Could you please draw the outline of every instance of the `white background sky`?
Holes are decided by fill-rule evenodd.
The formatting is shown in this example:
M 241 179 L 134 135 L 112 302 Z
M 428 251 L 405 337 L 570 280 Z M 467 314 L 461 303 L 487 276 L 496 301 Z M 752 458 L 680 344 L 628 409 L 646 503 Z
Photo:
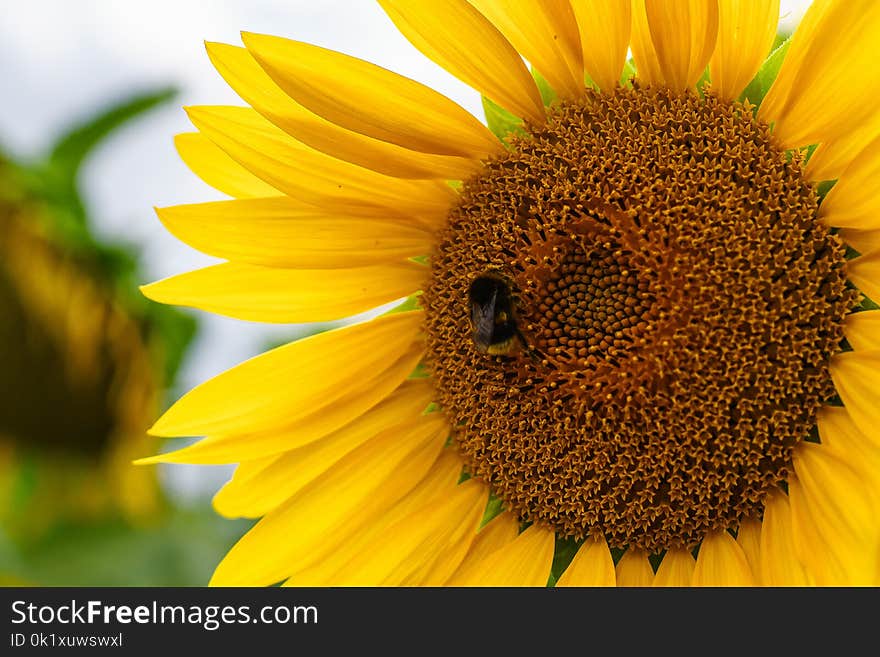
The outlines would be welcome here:
M 151 207 L 214 200 L 222 197 L 191 174 L 178 159 L 172 143 L 173 134 L 193 130 L 180 106 L 194 104 L 242 104 L 212 67 L 204 51 L 203 40 L 238 44 L 240 30 L 274 34 L 317 44 L 366 59 L 430 85 L 481 117 L 479 96 L 421 55 L 396 30 L 375 2 L 367 0 L 0 0 L 0 145 L 18 157 L 35 157 L 43 153 L 76 117 L 85 117 L 130 93 L 172 84 L 182 90 L 177 100 L 137 121 L 108 141 L 87 163 L 82 189 L 98 232 L 110 239 L 134 243 L 143 251 L 144 283 L 214 262 L 173 239 L 161 226 Z M 271 327 L 199 313 L 202 332 L 182 371 L 181 388 L 188 388 L 261 351 L 267 340 L 295 334 L 295 327 Z M 174 466 L 175 485 L 189 491 L 213 489 L 226 471 Z M 811 0 L 782 0 L 783 22 L 794 25 Z

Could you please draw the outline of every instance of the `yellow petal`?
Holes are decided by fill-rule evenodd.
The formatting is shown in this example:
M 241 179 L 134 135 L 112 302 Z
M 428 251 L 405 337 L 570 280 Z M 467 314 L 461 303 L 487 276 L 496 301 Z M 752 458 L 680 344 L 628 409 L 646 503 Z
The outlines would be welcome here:
M 243 363 L 193 389 L 170 408 L 151 429 L 152 434 L 162 436 L 194 436 L 238 430 L 254 431 L 278 426 L 280 421 L 306 415 L 308 410 L 323 407 L 342 396 L 341 391 L 359 379 L 391 365 L 410 348 L 421 325 L 422 311 L 388 315 L 366 322 L 318 334 L 275 349 Z
M 691 585 L 695 565 L 695 561 L 690 551 L 685 549 L 671 549 L 664 555 L 653 581 L 653 587 L 687 587 Z
M 806 177 L 812 181 L 836 180 L 856 157 L 863 152 L 865 145 L 875 140 L 880 133 L 880 113 L 862 123 L 850 126 L 849 130 L 832 140 L 820 143 L 811 156 L 804 171 Z
M 808 586 L 811 582 L 799 559 L 795 546 L 792 525 L 792 516 L 788 496 L 780 490 L 770 492 L 766 500 L 760 542 L 760 550 L 759 571 L 761 584 L 767 586 Z
M 862 152 L 850 163 L 820 205 L 819 216 L 827 226 L 844 227 L 861 230 L 880 230 L 880 200 L 877 193 L 877 182 L 880 177 L 880 136 L 866 146 Z
M 243 166 L 260 178 L 294 198 L 329 211 L 347 212 L 361 216 L 376 216 L 378 207 L 382 209 L 381 214 L 410 214 L 435 219 L 443 219 L 456 196 L 454 190 L 443 181 L 417 181 L 394 178 L 342 161 L 313 149 L 294 139 L 248 107 L 187 107 L 188 115 L 199 130 Z
M 876 99 L 880 94 L 880 70 L 876 65 L 880 40 L 880 4 L 872 0 L 816 0 L 807 11 L 794 36 L 776 80 L 763 100 L 758 116 L 760 120 L 775 124 L 774 135 L 786 149 L 840 139 L 856 125 L 871 119 L 876 112 Z
M 810 569 L 816 572 L 817 578 L 822 584 L 845 585 L 874 585 L 879 582 L 876 555 L 880 545 L 880 492 L 843 461 L 823 445 L 802 442 L 792 455 L 798 486 L 791 488 L 792 496 L 799 495 L 798 505 L 804 510 L 796 516 L 799 522 L 795 524 L 797 535 L 804 547 L 802 551 Z M 836 571 L 831 569 L 829 565 L 837 565 Z
M 216 43 L 207 43 L 207 49 L 212 62 L 230 86 L 249 104 L 267 119 L 298 140 L 317 150 L 342 160 L 394 177 L 424 179 L 428 178 L 457 179 L 467 177 L 479 169 L 480 163 L 476 156 L 491 154 L 487 152 L 468 157 L 420 152 L 349 130 L 324 119 L 293 100 L 275 83 L 245 48 Z
M 577 586 L 582 587 L 616 587 L 616 577 L 614 563 L 604 537 L 600 536 L 587 538 L 576 554 L 571 562 L 555 585 L 561 587 Z
M 457 572 L 447 584 L 454 586 L 489 586 L 542 587 L 547 585 L 552 564 L 555 544 L 555 536 L 553 532 L 533 524 L 514 540 L 503 547 L 493 552 L 480 562 L 464 572 Z
M 475 534 L 487 500 L 488 489 L 478 482 L 471 480 L 463 483 L 446 499 L 437 499 L 431 507 L 419 510 L 389 527 L 350 560 L 338 575 L 338 580 L 342 586 L 393 586 L 422 584 L 426 574 L 440 557 L 452 554 L 454 559 L 444 561 L 446 576 L 458 565 Z
M 847 262 L 847 273 L 850 280 L 861 291 L 872 300 L 880 299 L 880 251 L 875 251 L 858 257 Z
M 175 136 L 174 143 L 179 155 L 186 165 L 207 184 L 232 197 L 240 198 L 280 196 L 281 192 L 257 177 L 231 158 L 221 149 L 200 133 L 183 133 Z
M 845 337 L 855 350 L 880 350 L 880 310 L 873 310 L 848 314 L 845 320 Z
M 838 235 L 850 246 L 861 254 L 869 254 L 880 250 L 880 231 L 874 230 L 856 230 L 844 228 L 839 231 Z
M 862 431 L 855 424 L 846 408 L 840 407 L 825 406 L 818 412 L 816 420 L 822 447 L 856 471 L 870 490 L 880 491 L 880 441 L 880 426 L 874 424 L 869 432 Z
M 157 213 L 165 228 L 183 242 L 209 255 L 230 260 L 266 266 L 306 269 L 329 269 L 361 266 L 392 262 L 429 253 L 434 241 L 433 234 L 409 218 L 389 216 L 366 219 L 325 212 L 283 196 L 270 198 L 248 199 L 181 205 L 157 209 Z
M 459 485 L 453 496 L 438 501 L 389 528 L 372 550 L 368 549 L 359 553 L 372 555 L 371 562 L 377 565 L 381 562 L 380 572 L 384 572 L 393 560 L 399 562 L 382 582 L 383 585 L 422 586 L 441 586 L 448 580 L 462 561 L 474 539 L 488 499 L 488 488 L 482 483 L 472 479 Z M 361 581 L 371 581 L 362 576 Z
M 756 580 L 759 579 L 760 569 L 760 552 L 761 520 L 757 519 L 745 519 L 741 523 L 737 533 L 737 543 L 743 551 L 749 566 Z
M 493 553 L 503 548 L 516 539 L 519 533 L 520 524 L 516 516 L 508 512 L 502 512 L 479 530 L 466 555 L 450 579 L 465 582 L 470 581 L 477 577 L 484 561 Z
M 814 0 L 808 8 L 790 39 L 788 48 L 779 71 L 770 88 L 762 101 L 758 114 L 761 119 L 769 123 L 773 121 L 777 115 L 780 108 L 789 101 L 797 82 L 798 70 L 812 46 L 816 36 L 816 30 L 827 10 L 833 0 Z
M 330 122 L 357 133 L 415 151 L 471 158 L 483 158 L 499 151 L 499 142 L 478 120 L 454 102 L 426 86 L 363 60 L 312 45 L 269 35 L 243 33 L 242 38 L 248 50 L 273 80 L 295 101 Z
M 259 517 L 274 509 L 317 478 L 345 456 L 376 436 L 392 430 L 403 436 L 406 429 L 415 426 L 434 396 L 432 386 L 421 380 L 409 380 L 386 399 L 343 427 L 325 437 L 281 454 L 245 461 L 239 464 L 233 476 L 215 496 L 213 502 L 215 510 L 222 515 L 229 517 Z
M 404 440 L 397 431 L 388 432 L 366 443 L 348 455 L 282 506 L 266 516 L 236 543 L 216 569 L 210 584 L 217 586 L 266 585 L 278 582 L 317 561 L 361 527 L 368 525 L 399 500 L 423 478 L 437 458 L 448 436 L 448 427 L 441 419 L 419 420 Z
M 631 0 L 632 18 L 631 41 L 630 45 L 634 62 L 636 66 L 638 80 L 650 85 L 658 85 L 663 84 L 664 80 L 656 50 L 652 41 L 650 28 L 644 0 Z
M 379 0 L 379 3 L 403 35 L 421 52 L 452 74 L 482 94 L 519 117 L 539 123 L 544 121 L 544 108 L 538 89 L 519 55 L 498 29 L 465 0 L 433 0 L 429 2 L 408 2 L 404 0 Z
M 422 480 L 410 491 L 369 524 L 361 526 L 338 542 L 324 547 L 319 559 L 294 572 L 292 578 L 284 585 L 291 586 L 333 586 L 342 584 L 340 576 L 349 562 L 363 552 L 393 525 L 417 512 L 426 511 L 438 500 L 451 498 L 455 493 L 462 471 L 461 456 L 453 449 L 445 448 Z
M 755 585 L 755 580 L 744 553 L 733 537 L 725 529 L 708 534 L 700 546 L 694 570 L 692 582 L 693 586 L 707 586 L 711 587 L 728 586 L 742 587 Z
M 878 422 L 880 410 L 880 351 L 868 351 L 848 352 L 837 354 L 831 360 L 829 368 L 837 391 L 854 423 L 867 435 L 874 435 Z
M 846 568 L 835 553 L 826 543 L 825 539 L 819 530 L 816 521 L 804 495 L 803 488 L 797 476 L 793 472 L 788 479 L 789 496 L 792 520 L 792 533 L 796 553 L 816 585 L 827 586 L 846 581 Z
M 822 520 L 827 515 L 818 510 L 813 510 L 817 503 L 809 500 L 809 480 L 805 479 L 806 487 L 799 487 L 799 499 L 792 488 L 792 505 L 802 516 L 798 518 L 806 553 L 814 555 L 813 564 L 821 584 L 864 583 L 865 573 L 871 571 L 870 550 L 870 538 L 850 538 L 848 542 L 843 536 L 854 534 L 858 535 L 858 531 L 835 529 Z M 825 455 L 832 465 L 846 473 L 851 469 L 859 481 L 851 492 L 856 495 L 861 488 L 863 497 L 874 500 L 872 504 L 875 509 L 880 508 L 880 430 L 875 424 L 871 433 L 863 432 L 856 426 L 845 408 L 828 406 L 820 410 L 817 421 L 822 450 L 818 455 Z M 833 555 L 823 559 L 816 559 L 815 555 Z M 799 507 L 794 504 L 796 500 L 800 501 Z M 825 495 L 827 491 L 820 491 L 820 495 Z M 880 575 L 880 563 L 876 572 Z M 853 555 L 860 550 L 862 555 Z
M 718 37 L 716 46 L 709 64 L 712 93 L 726 100 L 735 100 L 753 78 L 766 58 L 773 44 L 778 24 L 780 0 L 718 0 Z
M 248 431 L 245 425 L 233 432 L 213 435 L 185 448 L 141 460 L 136 463 L 184 463 L 211 464 L 234 463 L 274 455 L 304 446 L 322 438 L 357 419 L 376 425 L 376 432 L 391 425 L 396 417 L 390 409 L 398 407 L 397 396 L 401 391 L 391 394 L 413 371 L 423 354 L 423 346 L 420 342 L 415 344 L 390 366 L 380 368 L 375 374 L 367 374 L 336 389 L 328 390 L 326 398 L 304 409 L 292 409 L 288 416 L 278 416 L 273 426 L 256 431 Z
M 610 92 L 618 85 L 626 59 L 629 44 L 632 20 L 630 0 L 572 0 L 571 4 L 577 20 L 585 72 L 599 87 L 602 91 Z
M 630 548 L 623 554 L 616 567 L 616 581 L 618 587 L 649 587 L 653 585 L 654 573 L 648 558 L 647 553 L 638 549 Z
M 644 11 L 646 15 L 651 39 L 663 82 L 674 91 L 682 91 L 695 85 L 705 69 L 714 50 L 718 29 L 718 0 L 680 0 L 672 3 L 667 0 L 644 0 Z
M 509 41 L 512 46 L 546 79 L 559 96 L 567 98 L 578 98 L 585 90 L 580 39 L 574 14 L 568 0 L 544 0 L 540 2 L 523 2 L 519 0 L 469 0 Z
M 445 586 L 471 552 L 471 548 L 476 541 L 478 527 L 485 511 L 489 490 L 485 484 L 479 483 L 484 489 L 480 497 L 482 505 L 479 509 L 477 528 L 467 524 L 467 531 L 459 533 L 458 538 L 454 538 L 449 541 L 444 549 L 439 551 L 436 559 L 427 567 L 415 572 L 406 580 L 405 585 L 418 586 Z M 477 485 L 477 480 L 468 480 Z
M 331 321 L 355 315 L 410 295 L 419 290 L 427 277 L 427 267 L 413 262 L 400 262 L 354 268 L 309 270 L 272 268 L 239 263 L 224 263 L 175 276 L 141 287 L 144 296 L 160 303 L 191 307 L 217 314 L 244 320 L 269 323 L 302 323 Z

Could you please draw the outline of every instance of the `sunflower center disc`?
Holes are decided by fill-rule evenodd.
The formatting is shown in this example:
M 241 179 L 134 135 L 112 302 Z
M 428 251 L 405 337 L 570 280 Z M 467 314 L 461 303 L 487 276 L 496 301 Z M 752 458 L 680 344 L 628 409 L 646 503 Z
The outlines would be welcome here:
M 599 532 L 615 547 L 631 545 L 651 550 L 695 545 L 711 530 L 737 526 L 741 518 L 760 514 L 766 493 L 787 478 L 793 447 L 811 433 L 818 408 L 835 393 L 826 364 L 841 345 L 843 319 L 857 299 L 846 285 L 844 246 L 816 220 L 817 197 L 796 163 L 773 145 L 767 128 L 754 120 L 750 107 L 643 87 L 587 96 L 580 102 L 559 104 L 546 123 L 513 140 L 511 153 L 487 162 L 484 171 L 467 182 L 432 255 L 432 277 L 424 295 L 429 366 L 470 474 L 487 482 L 513 513 L 575 538 Z M 489 275 L 509 292 L 509 314 L 518 329 L 519 348 L 496 353 L 476 347 L 469 291 L 475 279 Z

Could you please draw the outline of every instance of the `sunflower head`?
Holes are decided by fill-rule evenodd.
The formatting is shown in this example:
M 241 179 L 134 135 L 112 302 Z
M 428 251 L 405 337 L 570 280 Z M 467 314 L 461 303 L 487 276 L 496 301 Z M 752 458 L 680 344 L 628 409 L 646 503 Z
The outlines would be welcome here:
M 511 142 L 511 153 L 487 163 L 485 172 L 468 181 L 432 256 L 432 275 L 424 296 L 429 365 L 437 383 L 440 404 L 450 413 L 468 470 L 488 483 L 520 517 L 553 526 L 559 534 L 580 539 L 598 531 L 615 547 L 635 546 L 651 550 L 696 546 L 709 531 L 720 530 L 761 513 L 766 495 L 789 476 L 792 449 L 811 432 L 818 409 L 835 394 L 826 362 L 840 349 L 845 316 L 857 305 L 858 293 L 846 285 L 844 244 L 816 221 L 817 193 L 803 178 L 801 165 L 773 145 L 769 131 L 756 122 L 749 106 L 637 85 L 605 94 L 589 91 L 582 100 L 554 105 L 545 123 Z M 482 358 L 473 347 L 464 292 L 487 270 L 508 281 L 519 332 L 527 346 L 514 357 Z
M 379 4 L 413 45 L 483 95 L 489 129 L 447 99 L 417 83 L 352 57 L 278 37 L 244 34 L 245 48 L 208 44 L 212 62 L 251 108 L 189 108 L 197 132 L 178 138 L 179 152 L 195 172 L 236 200 L 163 209 L 159 216 L 180 239 L 229 262 L 145 287 L 152 298 L 267 322 L 338 319 L 408 295 L 415 305 L 283 347 L 239 366 L 189 393 L 154 426 L 159 435 L 203 435 L 193 447 L 149 460 L 240 463 L 214 502 L 221 514 L 264 517 L 217 568 L 215 583 L 366 584 L 821 584 L 878 582 L 880 447 L 875 428 L 877 339 L 878 246 L 875 198 L 864 190 L 878 166 L 870 142 L 880 131 L 869 99 L 880 93 L 880 73 L 852 80 L 872 35 L 880 35 L 880 9 L 872 3 L 815 2 L 795 35 L 774 49 L 779 0 L 577 1 L 534 3 L 451 0 L 432 3 L 382 0 Z

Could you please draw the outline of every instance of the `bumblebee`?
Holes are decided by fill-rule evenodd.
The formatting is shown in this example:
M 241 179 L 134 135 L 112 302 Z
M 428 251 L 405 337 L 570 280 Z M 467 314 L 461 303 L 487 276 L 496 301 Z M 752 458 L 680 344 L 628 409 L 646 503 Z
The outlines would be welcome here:
M 492 355 L 510 356 L 516 353 L 524 342 L 516 323 L 510 289 L 506 282 L 497 275 L 487 273 L 479 276 L 472 281 L 469 289 L 470 313 L 473 341 L 478 351 Z

